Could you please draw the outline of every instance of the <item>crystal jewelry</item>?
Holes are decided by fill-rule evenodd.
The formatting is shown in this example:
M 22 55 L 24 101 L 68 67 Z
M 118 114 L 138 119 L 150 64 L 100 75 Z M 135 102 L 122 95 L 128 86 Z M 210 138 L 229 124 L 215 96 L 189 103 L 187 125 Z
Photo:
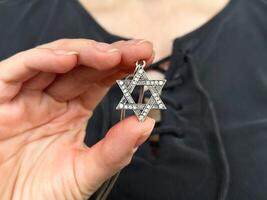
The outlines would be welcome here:
M 136 63 L 136 67 L 134 73 L 123 80 L 117 80 L 117 84 L 118 84 L 123 94 L 123 96 L 120 101 L 116 108 L 118 110 L 123 110 L 121 111 L 129 110 L 133 110 L 139 121 L 143 122 L 146 118 L 148 114 L 151 109 L 158 109 L 162 110 L 166 109 L 166 107 L 160 97 L 160 92 L 161 94 L 162 89 L 166 82 L 166 80 L 149 80 L 145 71 L 144 68 L 146 66 L 146 62 L 144 60 L 140 63 L 138 60 Z M 137 85 L 142 86 L 142 88 L 140 92 L 139 99 L 138 104 L 137 102 L 136 104 L 131 95 L 134 89 Z M 142 104 L 144 93 L 144 86 L 146 86 L 151 93 L 152 94 L 150 98 L 146 104 Z
M 146 73 L 145 74 L 144 67 L 146 66 L 146 62 L 143 60 L 141 65 L 137 60 L 135 70 L 133 74 L 128 76 L 123 80 L 117 80 L 118 85 L 123 93 L 123 96 L 116 108 L 117 110 L 121 110 L 121 115 L 120 120 L 123 120 L 125 117 L 125 110 L 133 110 L 138 118 L 138 120 L 143 122 L 151 109 L 166 109 L 166 107 L 160 98 L 160 94 L 163 87 L 167 80 L 149 80 Z M 120 173 L 119 172 L 105 182 L 98 191 L 97 194 L 96 200 L 106 200 L 116 181 Z M 139 95 L 138 103 L 136 104 L 131 95 L 134 89 L 138 84 L 141 88 Z M 144 90 L 144 86 L 148 87 L 152 95 L 148 101 L 147 104 L 143 104 Z

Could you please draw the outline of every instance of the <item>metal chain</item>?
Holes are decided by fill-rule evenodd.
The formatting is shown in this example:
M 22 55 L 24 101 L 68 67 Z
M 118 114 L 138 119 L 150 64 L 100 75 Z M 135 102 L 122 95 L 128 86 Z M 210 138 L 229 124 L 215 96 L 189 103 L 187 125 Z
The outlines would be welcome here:
M 115 184 L 119 176 L 121 171 L 119 171 L 119 172 L 106 181 L 100 188 L 96 198 L 95 200 L 106 200 L 111 191 Z M 134 73 L 135 74 L 138 69 L 144 69 L 144 68 L 146 65 L 146 61 L 144 60 L 142 60 L 140 64 L 140 61 L 138 61 L 135 63 L 136 67 Z M 142 86 L 139 93 L 138 103 L 140 103 L 140 105 L 143 101 L 144 95 L 144 86 Z M 125 109 L 122 109 L 121 112 L 120 120 L 121 122 L 124 118 L 125 120 Z M 134 75 L 130 75 L 126 77 L 126 80 L 131 78 Z

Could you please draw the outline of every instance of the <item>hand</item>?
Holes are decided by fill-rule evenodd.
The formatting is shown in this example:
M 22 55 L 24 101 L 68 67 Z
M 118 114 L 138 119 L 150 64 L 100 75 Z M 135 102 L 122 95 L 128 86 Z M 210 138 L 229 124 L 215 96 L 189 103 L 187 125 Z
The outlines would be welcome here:
M 103 182 L 129 163 L 138 146 L 146 140 L 153 128 L 154 122 L 151 118 L 142 123 L 138 122 L 136 117 L 131 117 L 120 122 L 109 130 L 105 138 L 90 148 L 86 147 L 83 142 L 85 135 L 85 127 L 95 108 L 114 82 L 134 70 L 136 60 L 144 59 L 149 63 L 153 61 L 152 45 L 148 42 L 139 40 L 121 41 L 111 44 L 100 43 L 91 40 L 77 39 L 64 39 L 40 46 L 17 54 L 0 62 L 0 200 L 47 200 L 86 199 L 92 195 Z

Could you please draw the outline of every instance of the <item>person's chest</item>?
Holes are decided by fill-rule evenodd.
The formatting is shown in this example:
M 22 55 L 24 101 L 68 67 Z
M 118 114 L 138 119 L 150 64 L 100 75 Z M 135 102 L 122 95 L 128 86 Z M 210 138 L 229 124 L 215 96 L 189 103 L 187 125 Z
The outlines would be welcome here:
M 96 20 L 104 29 L 113 34 L 129 38 L 142 38 L 147 39 L 153 42 L 156 55 L 155 61 L 156 61 L 171 54 L 172 48 L 172 43 L 175 38 L 180 37 L 198 28 L 208 21 L 225 7 L 229 0 L 215 1 L 206 0 L 196 1 L 165 1 L 155 1 L 147 3 L 140 1 L 131 1 L 127 2 L 116 0 L 109 4 L 102 2 L 100 3 L 94 0 L 79 0 L 82 5 Z

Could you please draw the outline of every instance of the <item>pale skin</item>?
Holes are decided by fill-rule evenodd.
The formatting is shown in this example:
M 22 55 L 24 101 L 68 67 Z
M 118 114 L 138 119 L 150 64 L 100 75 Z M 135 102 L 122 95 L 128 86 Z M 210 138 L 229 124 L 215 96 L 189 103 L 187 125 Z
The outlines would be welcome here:
M 155 53 L 155 57 L 154 61 L 157 61 L 171 54 L 173 38 L 180 37 L 198 28 L 209 20 L 219 12 L 228 4 L 230 0 L 126 0 L 79 0 L 81 4 L 108 32 L 128 38 L 143 38 L 152 42 Z
M 150 64 L 153 59 L 152 43 L 146 41 L 136 40 L 125 42 L 121 41 L 110 45 L 88 40 L 77 39 L 69 40 L 65 39 L 22 52 L 0 62 L 0 181 L 0 200 L 43 200 L 88 199 L 104 181 L 129 163 L 133 154 L 141 143 L 145 141 L 153 129 L 154 120 L 148 118 L 144 123 L 138 122 L 135 116 L 125 119 L 110 129 L 105 138 L 91 148 L 85 147 L 83 142 L 87 120 L 91 117 L 96 106 L 114 82 L 134 70 L 135 60 L 144 59 Z
M 178 1 L 170 0 L 168 4 L 157 1 L 150 2 L 129 0 L 127 4 L 115 3 L 115 9 L 104 7 L 95 0 L 90 0 L 96 7 L 91 10 L 85 0 L 81 0 L 85 8 L 96 16 L 108 29 L 112 29 L 114 33 L 133 38 L 146 38 L 155 43 L 154 48 L 151 42 L 140 40 L 121 41 L 111 44 L 100 43 L 92 40 L 76 39 L 64 39 L 40 46 L 17 54 L 0 62 L 0 200 L 24 200 L 79 200 L 88 199 L 104 181 L 128 164 L 139 146 L 148 138 L 154 126 L 154 120 L 149 118 L 143 123 L 138 122 L 136 117 L 130 117 L 120 122 L 110 129 L 105 138 L 90 148 L 86 147 L 83 142 L 86 124 L 91 117 L 95 108 L 114 82 L 133 71 L 135 61 L 143 59 L 147 61 L 148 65 L 153 62 L 155 56 L 153 49 L 157 53 L 156 60 L 171 54 L 171 40 L 199 26 L 221 9 L 226 4 L 228 0 L 213 5 L 213 9 L 206 8 L 210 12 L 203 12 L 203 17 L 191 27 L 184 28 L 183 23 L 176 27 L 171 24 L 164 24 L 164 20 L 155 22 L 155 15 L 165 6 L 172 9 L 176 2 L 182 13 L 187 13 L 191 20 L 198 19 L 201 14 L 189 10 L 195 8 L 193 4 L 185 6 L 185 1 Z M 111 16 L 118 17 L 131 13 L 133 11 L 132 17 L 144 22 L 138 24 L 125 21 L 125 24 L 116 24 L 110 22 Z M 166 36 L 163 41 L 162 34 L 155 30 L 149 30 L 160 25 L 166 26 Z M 208 0 L 204 0 L 202 5 L 199 0 L 198 5 L 204 9 Z M 139 9 L 141 4 L 150 11 L 146 13 Z M 168 15 L 162 14 L 162 19 L 167 19 Z M 180 21 L 175 14 L 175 21 Z M 147 26 L 152 22 L 154 26 Z M 108 24 L 114 24 L 113 28 Z

